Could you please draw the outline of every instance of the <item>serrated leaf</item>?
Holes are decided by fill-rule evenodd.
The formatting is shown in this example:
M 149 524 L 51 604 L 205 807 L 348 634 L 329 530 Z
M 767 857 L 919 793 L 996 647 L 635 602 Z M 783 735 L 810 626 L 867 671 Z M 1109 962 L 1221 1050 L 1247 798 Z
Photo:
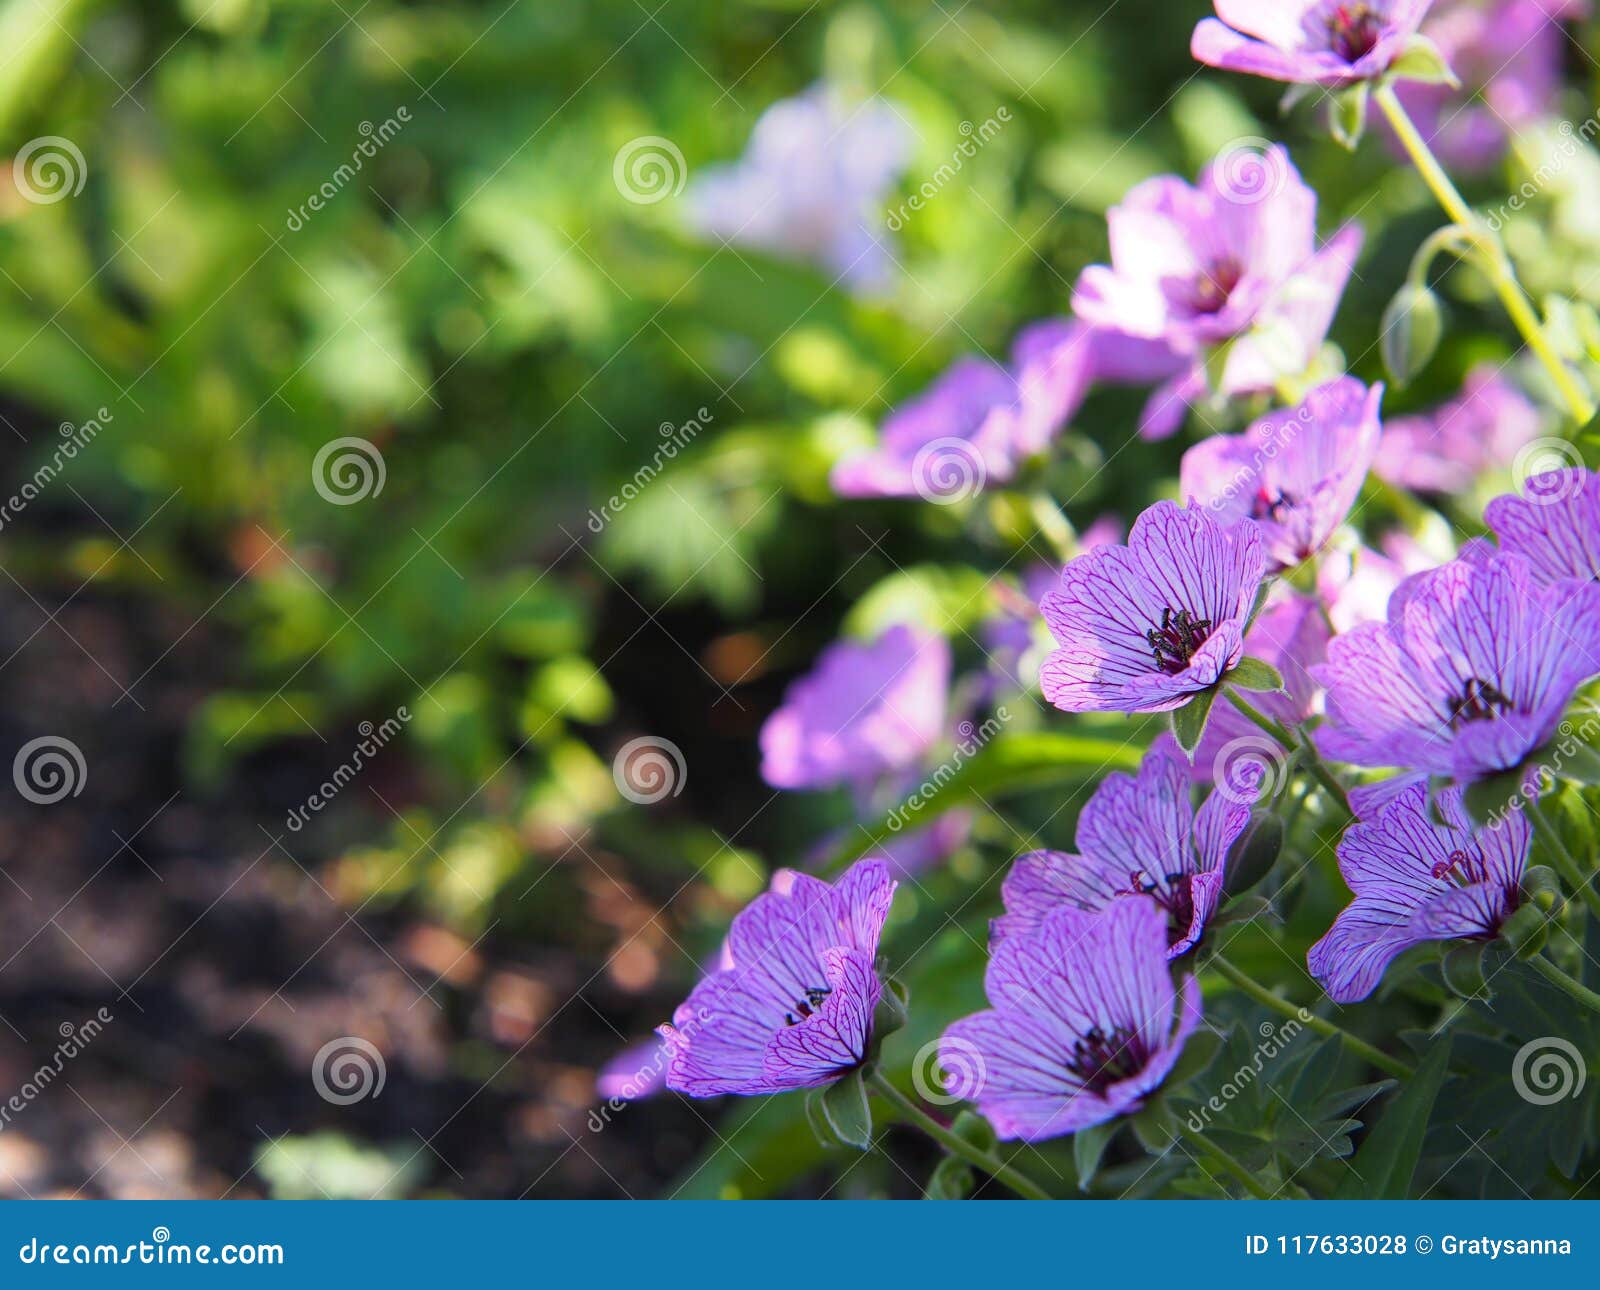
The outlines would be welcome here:
M 1278 691 L 1284 688 L 1284 678 L 1274 666 L 1261 659 L 1245 656 L 1226 675 L 1225 680 L 1241 689 L 1252 691 Z
M 1336 1193 L 1337 1199 L 1403 1199 L 1408 1196 L 1414 1171 L 1422 1152 L 1428 1121 L 1437 1096 L 1447 1077 L 1453 1036 L 1447 1033 L 1438 1038 L 1418 1068 L 1380 1118 L 1352 1162 L 1352 1171 Z
M 1205 1073 L 1210 1067 L 1224 1046 L 1225 1038 L 1223 1033 L 1207 1028 L 1200 1028 L 1193 1033 L 1186 1042 L 1179 1058 L 1163 1083 L 1163 1087 L 1175 1089 Z
M 1217 688 L 1213 688 L 1197 692 L 1187 704 L 1171 712 L 1171 727 L 1180 747 L 1191 758 L 1200 741 L 1217 694 Z

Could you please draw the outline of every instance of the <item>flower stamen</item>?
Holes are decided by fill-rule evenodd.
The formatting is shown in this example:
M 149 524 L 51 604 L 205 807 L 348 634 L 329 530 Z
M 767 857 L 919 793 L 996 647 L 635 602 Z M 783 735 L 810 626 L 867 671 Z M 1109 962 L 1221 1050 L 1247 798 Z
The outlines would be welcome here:
M 1187 609 L 1175 611 L 1168 607 L 1163 609 L 1160 627 L 1150 629 L 1146 634 L 1157 668 L 1169 675 L 1178 675 L 1188 667 L 1194 655 L 1209 637 L 1212 625 L 1211 619 L 1198 619 Z

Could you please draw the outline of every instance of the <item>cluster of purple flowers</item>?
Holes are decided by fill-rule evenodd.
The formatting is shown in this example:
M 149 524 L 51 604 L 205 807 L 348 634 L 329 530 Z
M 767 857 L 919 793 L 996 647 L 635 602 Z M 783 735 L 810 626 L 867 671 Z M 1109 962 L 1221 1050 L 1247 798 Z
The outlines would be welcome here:
M 1048 591 L 1033 572 L 993 627 L 991 646 L 1011 664 L 1026 651 L 1034 601 L 1056 644 L 1038 673 L 1044 699 L 1066 713 L 1171 713 L 1180 739 L 1158 738 L 1136 771 L 1105 776 L 1078 814 L 1074 851 L 1032 850 L 1013 860 L 990 931 L 985 1010 L 949 1024 L 939 1044 L 944 1064 L 1001 1138 L 1040 1142 L 1137 1111 L 1163 1086 L 1202 1015 L 1195 962 L 1230 892 L 1230 867 L 1260 805 L 1261 767 L 1228 765 L 1233 749 L 1279 731 L 1285 763 L 1312 764 L 1343 807 L 1346 794 L 1326 762 L 1389 773 L 1348 791 L 1352 819 L 1336 850 L 1352 900 L 1308 954 L 1308 971 L 1339 1004 L 1367 998 L 1399 955 L 1429 941 L 1494 939 L 1522 905 L 1533 830 L 1517 810 L 1475 822 L 1466 803 L 1480 781 L 1526 775 L 1600 662 L 1600 475 L 1577 466 L 1537 474 L 1484 509 L 1488 531 L 1439 564 L 1396 541 L 1385 556 L 1355 544 L 1349 527 L 1371 474 L 1391 487 L 1454 495 L 1510 464 L 1544 429 L 1538 411 L 1498 370 L 1475 368 L 1458 398 L 1431 413 L 1382 422 L 1383 387 L 1348 378 L 1308 381 L 1362 239 L 1352 226 L 1317 244 L 1315 197 L 1275 146 L 1242 171 L 1225 155 L 1193 185 L 1169 175 L 1139 185 L 1109 214 L 1110 262 L 1085 269 L 1073 294 L 1073 315 L 1024 330 L 1008 366 L 969 356 L 886 420 L 878 447 L 835 467 L 832 484 L 843 496 L 929 496 L 942 461 L 955 452 L 982 482 L 1006 482 L 1049 448 L 1098 382 L 1157 383 L 1140 428 L 1150 438 L 1173 433 L 1190 401 L 1306 389 L 1237 434 L 1207 437 L 1182 454 L 1179 501 L 1156 501 L 1119 540 L 1085 541 Z M 786 871 L 735 920 L 721 956 L 663 1031 L 667 1086 L 692 1096 L 769 1093 L 829 1084 L 875 1061 L 875 1019 L 888 987 L 877 953 L 900 875 L 949 851 L 947 837 L 859 861 L 835 882 Z M 1532 50 L 1473 78 L 1510 127 L 1548 105 L 1555 24 L 1586 7 L 1571 0 L 1503 0 L 1466 18 L 1461 6 L 1416 0 L 1222 0 L 1193 33 L 1194 56 L 1211 65 L 1338 90 L 1392 74 L 1420 51 L 1445 49 L 1470 72 L 1473 52 L 1504 31 L 1526 32 Z M 949 731 L 953 659 L 943 636 L 899 625 L 870 642 L 832 645 L 762 729 L 763 776 L 780 789 L 850 788 L 863 803 L 918 776 Z M 1495 142 L 1482 121 L 1453 126 L 1436 111 L 1426 133 L 1480 156 Z M 1413 86 L 1418 110 L 1451 90 Z M 1256 706 L 1211 702 L 1250 689 Z

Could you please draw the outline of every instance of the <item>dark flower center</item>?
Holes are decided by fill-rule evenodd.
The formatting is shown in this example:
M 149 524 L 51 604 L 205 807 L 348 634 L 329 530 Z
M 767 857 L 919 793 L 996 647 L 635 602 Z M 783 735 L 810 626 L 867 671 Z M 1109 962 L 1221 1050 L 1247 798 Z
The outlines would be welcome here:
M 831 993 L 831 989 L 824 987 L 807 987 L 804 998 L 796 1003 L 794 1010 L 785 1014 L 785 1025 L 793 1026 L 812 1016 Z
M 1262 484 L 1252 500 L 1250 518 L 1260 521 L 1279 521 L 1282 512 L 1290 509 L 1297 503 L 1292 494 L 1282 490 L 1272 491 Z
M 1166 875 L 1164 883 L 1146 882 L 1144 871 L 1131 871 L 1129 894 L 1149 896 L 1167 912 L 1169 917 L 1169 944 L 1174 944 L 1188 934 L 1193 921 L 1194 903 L 1192 888 L 1192 875 L 1185 873 L 1170 873 Z
M 1163 610 L 1160 627 L 1147 630 L 1146 638 L 1151 648 L 1156 666 L 1167 675 L 1178 675 L 1188 667 L 1195 652 L 1203 645 L 1210 635 L 1212 624 L 1211 619 L 1199 619 L 1187 609 L 1175 611 L 1168 607 Z
M 1491 682 L 1473 676 L 1468 680 L 1459 696 L 1450 701 L 1450 725 L 1454 729 L 1469 721 L 1493 719 L 1512 708 L 1513 700 Z
M 1224 307 L 1243 276 L 1242 266 L 1230 257 L 1216 262 L 1196 276 L 1192 286 L 1192 307 L 1197 314 L 1213 315 Z
M 1331 50 L 1350 63 L 1355 63 L 1372 51 L 1377 44 L 1383 27 L 1383 18 L 1371 5 L 1364 3 L 1336 4 L 1327 20 L 1328 37 Z
M 1132 1031 L 1122 1026 L 1115 1027 L 1109 1036 L 1096 1025 L 1075 1041 L 1071 1060 L 1067 1064 L 1068 1071 L 1077 1077 L 1089 1092 L 1099 1094 L 1111 1085 L 1137 1074 L 1149 1061 L 1143 1042 Z

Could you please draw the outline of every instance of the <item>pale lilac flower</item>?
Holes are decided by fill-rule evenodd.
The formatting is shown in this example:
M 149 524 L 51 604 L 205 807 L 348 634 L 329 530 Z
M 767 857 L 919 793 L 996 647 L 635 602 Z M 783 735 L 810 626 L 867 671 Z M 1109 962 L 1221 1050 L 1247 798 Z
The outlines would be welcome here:
M 1498 365 L 1485 363 L 1473 368 L 1456 398 L 1428 413 L 1387 420 L 1373 468 L 1380 478 L 1398 486 L 1419 491 L 1449 494 L 1466 492 L 1485 472 L 1510 466 L 1519 451 L 1542 433 L 1542 419 L 1536 407 L 1510 382 L 1500 375 Z
M 867 1055 L 874 1011 L 884 988 L 875 968 L 879 940 L 896 886 L 882 860 L 868 859 L 854 865 L 834 884 L 788 870 L 775 874 L 772 887 L 734 918 L 727 941 L 725 965 L 703 979 L 660 1032 L 668 1047 L 667 1087 L 694 1097 L 768 1094 L 829 1084 L 860 1065 Z
M 774 787 L 790 789 L 820 788 L 871 780 L 886 772 L 902 770 L 917 763 L 943 734 L 952 663 L 949 645 L 943 638 L 903 624 L 892 627 L 868 645 L 841 640 L 824 651 L 813 670 L 790 686 L 782 706 L 769 717 L 761 732 L 762 775 Z
M 1384 390 L 1381 384 L 1368 388 L 1348 376 L 1311 390 L 1297 408 L 1263 417 L 1242 434 L 1213 436 L 1187 449 L 1181 464 L 1181 486 L 1184 495 L 1205 502 L 1226 525 L 1246 519 L 1257 521 L 1274 569 L 1296 566 L 1318 551 L 1349 513 L 1368 471 L 1380 438 L 1379 404 Z
M 1279 146 L 1262 153 L 1235 151 L 1222 154 L 1193 187 L 1171 175 L 1139 183 L 1107 216 L 1112 263 L 1085 269 L 1072 297 L 1075 314 L 1092 324 L 1158 345 L 1140 355 L 1143 379 L 1161 381 L 1141 419 L 1141 434 L 1159 439 L 1176 429 L 1187 406 L 1208 393 L 1203 357 L 1213 347 L 1232 342 L 1218 393 L 1235 396 L 1271 389 L 1279 377 L 1303 373 L 1317 356 L 1361 245 L 1361 232 L 1352 224 L 1319 249 L 1315 229 L 1317 200 Z M 1103 371 L 1118 366 L 1108 359 Z
M 1076 834 L 1077 853 L 1038 851 L 1019 856 L 1006 877 L 1002 890 L 1006 913 L 991 926 L 991 944 L 1036 932 L 1053 910 L 1064 906 L 1093 912 L 1132 898 L 1152 899 L 1167 913 L 1168 957 L 1178 957 L 1194 947 L 1221 901 L 1229 849 L 1250 820 L 1250 803 L 1216 791 L 1196 811 L 1192 802 L 1189 763 L 1176 749 L 1159 743 L 1148 751 L 1136 776 L 1116 771 L 1104 778 L 1080 813 Z
M 1582 468 L 1568 468 L 1538 474 L 1526 480 L 1524 496 L 1504 495 L 1491 501 L 1485 511 L 1486 524 L 1496 533 L 1501 549 L 1521 554 L 1530 562 L 1538 579 L 1551 584 L 1567 580 L 1600 582 L 1600 475 Z
M 1563 54 L 1567 38 L 1560 23 L 1589 16 L 1589 0 L 1449 0 L 1435 5 L 1421 32 L 1434 42 L 1461 83 L 1459 89 L 1440 83 L 1402 81 L 1396 88 L 1402 103 L 1435 153 L 1451 168 L 1478 171 L 1496 162 L 1504 153 L 1510 136 L 1534 123 L 1555 108 L 1561 86 Z
M 1086 328 L 1069 320 L 1053 319 L 1031 325 L 1017 337 L 1010 370 L 988 359 L 970 356 L 959 359 L 927 391 L 894 410 L 882 424 L 879 448 L 839 462 L 830 477 L 834 490 L 843 497 L 918 496 L 934 501 L 964 499 L 988 484 L 1010 480 L 1024 461 L 1045 451 L 1057 433 L 1079 408 L 1088 390 L 1095 347 Z
M 1556 730 L 1576 686 L 1600 671 L 1600 639 L 1593 627 L 1600 618 L 1600 583 L 1540 585 L 1530 562 L 1519 554 L 1490 554 L 1478 546 L 1447 566 L 1411 577 L 1390 597 L 1387 622 L 1362 624 L 1331 641 L 1327 662 L 1311 670 L 1325 688 L 1328 723 L 1317 732 L 1319 747 L 1330 757 L 1363 766 L 1393 766 L 1472 781 L 1515 768 Z
M 1137 1110 L 1171 1071 L 1202 1014 L 1197 979 L 1186 977 L 1180 994 L 1174 990 L 1166 956 L 1167 916 L 1151 899 L 1117 901 L 1098 915 L 1067 907 L 1052 911 L 1033 934 L 1008 938 L 994 948 L 984 982 L 991 1008 L 951 1024 L 940 1041 L 940 1065 L 952 1075 L 949 1090 L 974 1102 L 1002 1139 L 1036 1142 L 1074 1132 Z
M 771 105 L 757 121 L 743 157 L 737 163 L 707 168 L 690 189 L 691 221 L 701 233 L 789 258 L 815 263 L 857 289 L 872 291 L 886 286 L 893 268 L 892 242 L 882 210 L 886 197 L 909 162 L 913 138 L 893 107 L 877 97 L 853 104 L 829 86 L 817 85 L 797 96 Z
M 1041 682 L 1046 699 L 1062 710 L 1166 711 L 1183 705 L 1194 693 L 1212 687 L 1241 656 L 1244 623 L 1264 575 L 1265 557 L 1260 533 L 1252 521 L 1228 529 L 1203 507 L 1184 508 L 1165 500 L 1146 510 L 1134 523 L 1127 546 L 1105 545 L 1074 559 L 1064 568 L 1059 588 L 1044 597 L 1040 608 L 1060 647 L 1043 663 Z
M 1334 88 L 1379 77 L 1400 57 L 1427 13 L 1431 0 L 1215 0 L 1216 18 L 1203 18 L 1194 31 L 1190 49 L 1195 59 L 1208 65 L 1282 81 Z
M 1335 632 L 1349 632 L 1357 623 L 1385 620 L 1390 596 L 1408 576 L 1437 567 L 1443 561 L 1404 532 L 1397 530 L 1384 535 L 1377 550 L 1366 546 L 1329 546 L 1317 564 L 1317 592 Z
M 1494 938 L 1519 904 L 1519 890 L 1531 843 L 1531 829 L 1520 813 L 1511 813 L 1491 826 L 1474 830 L 1465 813 L 1460 789 L 1443 789 L 1435 803 L 1443 824 L 1433 818 L 1425 782 L 1409 782 L 1373 815 L 1363 817 L 1347 830 L 1337 849 L 1340 869 L 1355 898 L 1308 954 L 1308 968 L 1334 1002 L 1349 1003 L 1366 998 L 1376 988 L 1386 968 L 1402 952 L 1426 941 Z

